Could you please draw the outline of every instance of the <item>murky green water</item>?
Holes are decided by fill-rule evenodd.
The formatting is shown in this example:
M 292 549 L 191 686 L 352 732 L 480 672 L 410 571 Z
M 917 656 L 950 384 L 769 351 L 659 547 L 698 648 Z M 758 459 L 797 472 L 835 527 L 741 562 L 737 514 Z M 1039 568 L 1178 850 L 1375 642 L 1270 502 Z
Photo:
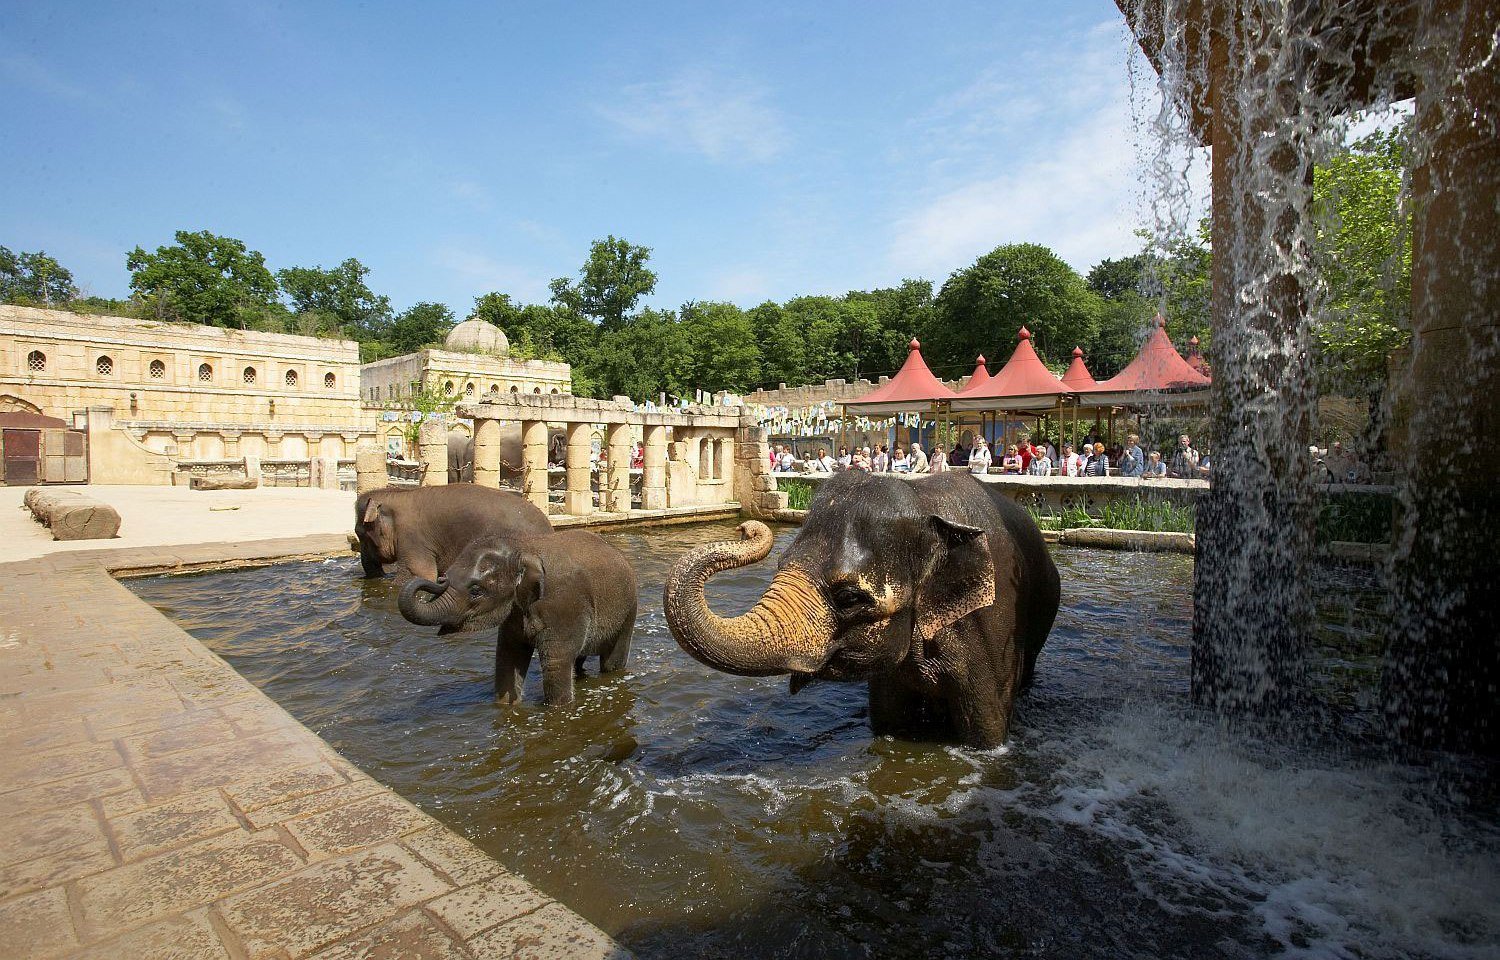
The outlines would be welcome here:
M 1057 550 L 1064 605 L 1006 749 L 984 752 L 870 737 L 862 686 L 817 684 L 789 698 L 784 680 L 727 677 L 691 661 L 670 638 L 660 611 L 661 579 L 673 560 L 692 545 L 733 535 L 730 523 L 608 534 L 637 566 L 642 605 L 627 675 L 583 682 L 571 709 L 544 711 L 534 665 L 525 706 L 505 711 L 492 704 L 493 632 L 441 638 L 400 618 L 390 581 L 363 582 L 354 558 L 131 583 L 136 592 L 191 631 L 355 762 L 647 957 L 1024 957 L 1492 956 L 1500 933 L 1500 844 L 1492 816 L 1434 790 L 1421 773 L 1332 749 L 1265 743 L 1220 729 L 1187 705 L 1192 560 L 1173 555 Z M 1324 676 L 1334 695 L 1358 707 L 1380 609 L 1368 581 L 1345 573 L 1323 584 Z M 740 613 L 766 587 L 772 561 L 716 578 L 709 594 L 720 613 Z

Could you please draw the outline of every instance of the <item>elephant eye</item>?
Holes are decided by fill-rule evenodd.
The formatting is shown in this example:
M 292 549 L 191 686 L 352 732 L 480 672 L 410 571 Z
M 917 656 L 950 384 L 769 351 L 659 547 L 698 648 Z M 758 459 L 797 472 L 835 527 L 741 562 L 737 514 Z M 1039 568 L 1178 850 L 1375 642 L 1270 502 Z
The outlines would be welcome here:
M 833 603 L 839 610 L 847 612 L 856 612 L 863 608 L 873 605 L 873 597 L 865 590 L 857 586 L 849 584 L 841 584 L 833 587 L 831 592 Z
M 483 589 L 482 585 L 475 583 L 470 586 L 468 591 L 471 597 L 479 598 L 483 593 Z

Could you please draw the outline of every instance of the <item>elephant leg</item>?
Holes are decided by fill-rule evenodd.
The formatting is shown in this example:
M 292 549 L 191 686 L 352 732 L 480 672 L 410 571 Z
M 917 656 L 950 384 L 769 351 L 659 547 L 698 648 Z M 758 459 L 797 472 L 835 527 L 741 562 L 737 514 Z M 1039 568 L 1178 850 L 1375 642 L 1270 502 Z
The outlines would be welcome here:
M 960 742 L 967 746 L 985 749 L 1001 746 L 1007 738 L 1017 676 L 1011 671 L 1004 671 L 1004 676 L 998 678 L 987 671 L 977 671 L 977 675 L 955 678 L 944 684 L 946 696 L 950 706 L 954 733 Z
M 935 728 L 946 729 L 948 725 L 946 704 L 923 695 L 897 676 L 885 675 L 872 678 L 868 684 L 870 722 L 873 733 L 878 736 L 894 736 L 904 738 L 921 738 L 931 735 Z
M 574 700 L 574 666 L 576 658 L 572 655 L 573 651 L 580 649 L 579 645 L 554 640 L 547 642 L 538 642 L 538 648 L 541 653 L 544 702 L 550 705 L 566 705 Z
M 634 625 L 633 616 L 612 639 L 607 647 L 601 652 L 600 661 L 600 673 L 609 673 L 618 672 L 624 669 L 627 663 Z
M 529 643 L 509 630 L 508 624 L 501 627 L 497 641 L 495 671 L 496 697 L 499 702 L 506 705 L 513 705 L 520 702 L 533 651 Z
M 579 656 L 574 662 L 574 668 L 575 678 L 582 678 L 586 676 L 586 656 Z

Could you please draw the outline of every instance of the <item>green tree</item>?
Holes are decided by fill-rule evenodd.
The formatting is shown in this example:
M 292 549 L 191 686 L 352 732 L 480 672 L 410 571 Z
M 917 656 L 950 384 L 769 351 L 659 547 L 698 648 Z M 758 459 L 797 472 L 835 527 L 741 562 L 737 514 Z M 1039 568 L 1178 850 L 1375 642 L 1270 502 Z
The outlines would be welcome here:
M 860 376 L 893 372 L 905 361 L 910 340 L 930 327 L 933 309 L 932 285 L 930 281 L 906 279 L 899 287 L 849 292 L 844 298 L 847 305 L 869 304 L 875 311 L 875 328 L 865 329 L 857 314 L 850 314 L 850 334 L 857 338 L 854 347 L 857 371 Z M 945 375 L 954 376 L 959 371 L 950 371 Z
M 1022 325 L 1031 330 L 1033 345 L 1044 361 L 1054 365 L 1067 363 L 1074 347 L 1092 342 L 1098 331 L 1100 300 L 1073 269 L 1049 249 L 1036 243 L 1003 244 L 949 277 L 938 294 L 930 335 L 924 339 L 928 361 L 952 370 L 971 364 L 978 353 L 1007 358 Z
M 620 330 L 641 298 L 654 292 L 657 276 L 648 266 L 651 250 L 612 235 L 593 243 L 577 282 L 558 277 L 550 285 L 554 303 L 598 323 L 604 331 Z
M 277 301 L 277 285 L 260 252 L 249 250 L 242 241 L 205 232 L 176 231 L 175 245 L 158 247 L 153 254 L 138 246 L 127 255 L 127 267 L 132 272 L 130 284 L 136 296 L 148 302 L 150 311 L 159 317 L 222 326 L 247 326 L 285 311 Z
M 1374 132 L 1314 169 L 1313 195 L 1315 231 L 1312 251 L 1324 285 L 1321 303 L 1313 315 L 1312 329 L 1318 344 L 1323 376 L 1344 386 L 1367 386 L 1385 380 L 1387 356 L 1409 340 L 1411 283 L 1410 213 L 1401 202 L 1403 175 L 1407 162 L 1403 129 Z
M 388 333 L 393 312 L 388 297 L 375 295 L 364 281 L 370 271 L 358 259 L 348 258 L 336 267 L 326 270 L 320 267 L 294 267 L 278 271 L 276 276 L 293 309 L 300 314 L 319 314 L 332 318 L 337 331 L 342 335 L 363 343 L 382 340 Z
M 592 323 L 570 310 L 535 304 L 517 305 L 507 293 L 491 292 L 477 298 L 468 319 L 483 319 L 500 327 L 508 335 L 513 355 L 539 359 L 565 360 L 575 365 L 583 361 L 597 340 L 598 330 Z M 575 392 L 582 392 L 575 383 Z
M 0 299 L 7 303 L 36 304 L 47 306 L 65 304 L 77 298 L 79 291 L 73 280 L 72 273 L 43 251 L 15 253 L 0 245 Z
M 685 344 L 690 358 L 686 376 L 677 378 L 693 388 L 714 392 L 726 390 L 741 392 L 758 382 L 760 353 L 752 323 L 744 311 L 732 303 L 714 302 L 688 302 L 680 308 L 677 335 Z
M 1145 252 L 1128 257 L 1102 260 L 1088 272 L 1087 281 L 1089 288 L 1101 297 L 1108 299 L 1117 299 L 1131 292 L 1145 294 L 1145 278 L 1157 267 L 1158 259 Z
M 755 334 L 761 356 L 761 381 L 770 387 L 782 382 L 794 385 L 805 384 L 806 344 L 796 327 L 795 318 L 788 315 L 781 305 L 770 300 L 750 309 L 747 315 Z
M 433 302 L 419 302 L 397 315 L 390 325 L 385 343 L 390 355 L 401 355 L 415 352 L 425 347 L 440 343 L 454 324 L 454 314 L 445 304 Z
M 595 347 L 575 370 L 574 392 L 579 392 L 579 370 L 589 391 L 601 397 L 627 395 L 639 401 L 654 400 L 663 392 L 676 396 L 689 395 L 694 384 L 690 380 L 694 360 L 691 347 L 673 312 L 646 309 L 626 323 L 625 327 L 601 333 Z

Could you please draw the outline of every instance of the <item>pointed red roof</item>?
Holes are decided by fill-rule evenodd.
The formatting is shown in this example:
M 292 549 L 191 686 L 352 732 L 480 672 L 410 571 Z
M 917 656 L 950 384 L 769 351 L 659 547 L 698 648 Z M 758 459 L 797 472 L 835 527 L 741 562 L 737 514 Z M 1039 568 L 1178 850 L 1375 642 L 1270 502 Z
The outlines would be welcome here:
M 1074 393 L 1092 392 L 1097 389 L 1097 384 L 1083 359 L 1083 352 L 1080 347 L 1075 347 L 1072 360 L 1068 369 L 1061 378 L 1061 382 L 1069 387 L 1070 391 Z
M 1201 352 L 1199 338 L 1195 335 L 1188 340 L 1188 349 L 1185 360 L 1193 369 L 1211 380 L 1210 367 Z
M 975 369 L 965 387 L 957 392 L 961 396 L 981 389 L 993 379 L 988 371 L 986 358 L 982 354 L 977 357 Z
M 937 401 L 952 399 L 957 395 L 933 375 L 920 354 L 920 342 L 914 338 L 910 341 L 908 357 L 896 375 L 872 392 L 846 405 L 857 413 L 887 413 L 922 410 Z
M 1194 390 L 1208 387 L 1211 380 L 1194 369 L 1178 354 L 1165 330 L 1165 319 L 1158 313 L 1152 320 L 1150 333 L 1137 355 L 1118 375 L 1098 384 L 1097 393 L 1119 394 L 1118 399 L 1127 399 L 1129 394 Z
M 1030 341 L 1031 333 L 1023 326 L 1018 333 L 1018 344 L 1010 359 L 982 388 L 971 392 L 965 391 L 961 396 L 960 409 L 999 409 L 1014 410 L 1051 407 L 1058 396 L 1070 393 L 1069 388 L 1050 372 L 1037 355 Z

